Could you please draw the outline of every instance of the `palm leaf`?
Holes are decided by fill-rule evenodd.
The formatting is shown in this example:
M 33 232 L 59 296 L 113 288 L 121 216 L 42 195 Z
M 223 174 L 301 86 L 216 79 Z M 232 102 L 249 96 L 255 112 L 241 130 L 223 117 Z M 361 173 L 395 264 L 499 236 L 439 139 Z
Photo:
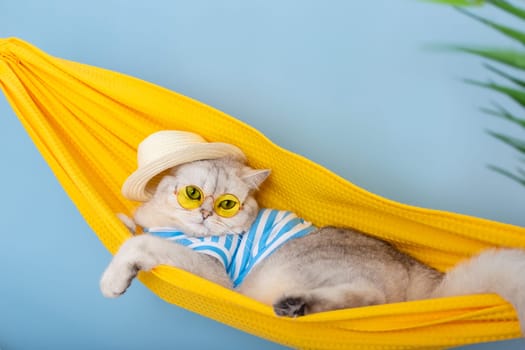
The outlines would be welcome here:
M 485 1 L 483 0 L 423 0 L 421 1 L 437 3 L 455 6 L 478 6 L 483 5 Z
M 512 39 L 517 41 L 524 45 L 525 45 L 525 33 L 510 27 L 502 25 L 482 17 L 476 15 L 464 9 L 458 7 L 457 10 L 462 13 L 490 27 Z
M 510 136 L 495 132 L 491 131 L 487 131 L 490 135 L 510 146 L 519 151 L 520 152 L 525 154 L 525 141 Z
M 484 66 L 490 71 L 508 80 L 521 87 L 525 88 L 525 81 L 514 77 L 507 73 L 501 70 L 500 70 L 493 66 L 485 63 Z
M 449 48 L 455 50 L 464 52 L 476 55 L 484 58 L 516 68 L 521 70 L 525 70 L 525 52 L 516 50 L 508 49 L 499 49 L 477 48 L 457 46 L 449 46 Z
M 487 0 L 487 2 L 496 7 L 497 7 L 506 12 L 517 17 L 525 20 L 525 9 L 520 8 L 512 4 L 505 0 Z
M 481 108 L 481 112 L 482 111 L 487 114 L 505 119 L 518 125 L 525 129 L 525 119 L 519 118 L 515 116 L 501 106 L 495 104 L 494 106 L 497 110 L 485 108 Z
M 459 46 L 446 46 L 446 48 L 474 55 L 488 60 L 494 62 L 506 65 L 519 70 L 525 71 L 525 52 L 513 49 L 491 48 L 479 48 L 457 45 Z M 507 96 L 525 108 L 525 81 L 516 77 L 489 64 L 484 64 L 487 69 L 515 85 L 516 86 L 507 86 L 492 82 L 483 82 L 471 79 L 465 81 L 468 83 L 490 89 Z M 507 37 L 525 45 L 525 32 L 521 31 L 474 14 L 463 9 L 457 9 L 463 14 L 493 29 Z M 520 19 L 525 20 L 525 9 L 512 4 L 506 0 L 486 0 L 486 2 L 507 13 Z M 525 128 L 525 119 L 519 118 L 500 106 L 496 105 L 494 109 L 484 108 L 481 110 L 488 114 L 502 118 L 515 124 L 522 128 Z M 525 154 L 525 141 L 517 138 L 492 131 L 486 131 L 493 137 L 522 153 Z M 496 166 L 490 165 L 489 168 L 496 172 L 505 176 L 525 186 L 525 170 L 518 168 L 515 173 Z M 471 5 L 476 4 L 480 5 L 484 3 L 483 1 L 456 1 L 436 0 L 432 2 L 453 5 Z M 525 158 L 520 161 L 525 164 Z
M 510 87 L 491 82 L 487 83 L 469 79 L 465 79 L 465 82 L 475 85 L 491 89 L 506 95 L 513 100 L 519 104 L 523 107 L 525 107 L 525 91 L 523 91 Z
M 519 183 L 524 186 L 525 186 L 525 171 L 519 169 L 519 175 L 511 172 L 500 167 L 492 165 L 489 165 L 488 168 L 515 181 Z

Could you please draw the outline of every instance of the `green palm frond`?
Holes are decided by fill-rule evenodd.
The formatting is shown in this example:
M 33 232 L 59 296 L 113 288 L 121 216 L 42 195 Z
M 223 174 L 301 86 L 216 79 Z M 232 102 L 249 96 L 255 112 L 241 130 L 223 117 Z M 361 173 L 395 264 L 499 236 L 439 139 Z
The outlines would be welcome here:
M 510 146 L 514 148 L 520 152 L 525 154 L 525 141 L 520 139 L 516 138 L 506 135 L 492 131 L 487 131 L 490 135 Z
M 479 6 L 484 4 L 486 2 L 483 0 L 424 0 L 422 1 L 437 3 L 455 6 Z
M 485 63 L 484 66 L 488 70 L 511 82 L 520 87 L 525 89 L 525 81 L 515 77 L 510 74 L 503 71 L 489 64 Z
M 488 71 L 508 83 L 501 83 L 489 81 L 485 82 L 474 79 L 465 79 L 467 83 L 490 89 L 506 96 L 521 107 L 521 111 L 525 113 L 525 81 L 523 77 L 525 73 L 525 51 L 521 46 L 525 45 L 525 31 L 508 26 L 477 15 L 462 8 L 458 9 L 461 13 L 486 26 L 495 30 L 504 36 L 520 44 L 520 48 L 505 48 L 475 47 L 463 45 L 459 46 L 449 46 L 447 48 L 477 56 L 489 61 L 494 64 L 484 63 Z M 495 7 L 516 18 L 525 22 L 525 9 L 515 5 L 506 0 L 466 1 L 455 1 L 437 0 L 432 2 L 446 3 L 452 5 L 472 5 L 487 4 Z M 518 126 L 522 133 L 525 128 L 525 118 L 517 116 L 500 106 L 495 104 L 494 108 L 481 108 L 484 113 L 501 118 Z M 495 131 L 488 131 L 488 134 L 525 156 L 525 138 L 512 137 Z M 515 181 L 525 186 L 525 170 L 520 166 L 513 172 L 491 164 L 490 169 Z M 505 66 L 509 69 L 500 68 L 493 64 Z M 521 159 L 521 163 L 525 164 L 525 160 Z
M 518 18 L 525 20 L 525 10 L 514 5 L 505 0 L 487 0 L 487 2 L 511 15 L 515 16 Z
M 512 49 L 483 48 L 478 48 L 462 46 L 448 46 L 452 49 L 468 53 L 479 56 L 483 58 L 515 68 L 521 70 L 525 70 L 525 51 L 520 51 Z
M 494 106 L 495 109 L 483 108 L 481 108 L 481 111 L 489 115 L 490 115 L 502 118 L 519 126 L 525 129 L 525 119 L 521 118 L 519 118 L 515 116 L 507 110 L 500 106 L 496 104 Z
M 465 79 L 465 82 L 482 87 L 488 88 L 503 94 L 513 100 L 520 105 L 525 108 L 525 90 L 517 88 L 506 86 L 492 82 L 481 82 L 474 80 L 469 79 Z
M 518 174 L 512 173 L 514 172 L 509 171 L 497 166 L 491 165 L 489 165 L 488 168 L 515 181 L 519 183 L 524 186 L 525 186 L 525 173 L 522 169 L 518 169 Z
M 513 28 L 503 25 L 497 23 L 485 18 L 478 16 L 473 13 L 462 8 L 457 7 L 457 10 L 466 15 L 498 31 L 506 36 L 519 42 L 525 46 L 525 33 Z

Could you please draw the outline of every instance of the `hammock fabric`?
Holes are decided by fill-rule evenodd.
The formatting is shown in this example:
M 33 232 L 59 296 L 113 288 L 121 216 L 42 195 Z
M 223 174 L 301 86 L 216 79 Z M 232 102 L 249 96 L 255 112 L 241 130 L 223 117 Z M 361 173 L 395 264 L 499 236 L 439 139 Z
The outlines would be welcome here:
M 120 193 L 121 183 L 136 167 L 136 148 L 140 141 L 153 132 L 164 129 L 176 129 L 196 132 L 210 141 L 221 141 L 235 144 L 245 152 L 252 166 L 272 169 L 272 177 L 259 194 L 259 200 L 264 207 L 290 210 L 319 226 L 332 225 L 352 227 L 392 242 L 402 250 L 439 269 L 444 270 L 485 248 L 494 246 L 525 247 L 525 229 L 514 226 L 446 212 L 418 208 L 394 202 L 365 191 L 312 162 L 277 146 L 256 130 L 225 114 L 203 104 L 147 82 L 106 70 L 53 57 L 19 39 L 0 39 L 0 85 L 20 120 L 56 176 L 83 216 L 108 250 L 113 253 L 131 235 L 115 216 L 117 212 L 131 213 L 137 204 L 126 200 Z M 148 273 L 141 273 L 139 277 L 153 292 L 166 301 L 242 330 L 291 347 L 309 349 L 435 349 L 470 343 L 507 339 L 521 336 L 514 309 L 497 295 L 479 295 L 426 300 L 327 312 L 294 319 L 275 317 L 270 307 L 175 268 L 161 266 Z

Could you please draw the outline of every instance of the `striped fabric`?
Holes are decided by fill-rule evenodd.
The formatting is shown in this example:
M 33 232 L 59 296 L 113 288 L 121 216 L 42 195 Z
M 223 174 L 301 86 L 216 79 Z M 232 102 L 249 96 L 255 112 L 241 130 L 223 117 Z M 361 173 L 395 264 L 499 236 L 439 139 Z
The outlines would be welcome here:
M 220 236 L 202 237 L 189 237 L 176 229 L 167 227 L 154 227 L 146 229 L 144 231 L 188 247 L 198 252 L 210 255 L 216 258 L 223 264 L 233 283 L 233 287 L 238 287 L 254 266 L 274 252 L 288 240 L 304 236 L 316 229 L 311 223 L 305 221 L 289 211 L 282 211 L 270 209 L 261 209 L 257 217 L 249 231 L 243 234 L 232 234 Z

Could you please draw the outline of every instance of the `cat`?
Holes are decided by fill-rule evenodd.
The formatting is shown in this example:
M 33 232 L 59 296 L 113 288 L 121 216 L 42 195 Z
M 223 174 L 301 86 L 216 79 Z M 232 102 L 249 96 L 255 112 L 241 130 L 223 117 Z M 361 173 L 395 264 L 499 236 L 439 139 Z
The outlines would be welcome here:
M 123 244 L 103 274 L 100 285 L 103 296 L 116 297 L 124 293 L 139 270 L 147 271 L 160 264 L 178 267 L 271 306 L 277 316 L 296 317 L 324 311 L 422 299 L 480 293 L 497 293 L 513 305 L 525 330 L 525 251 L 518 249 L 490 249 L 460 264 L 445 274 L 434 269 L 401 252 L 389 243 L 349 228 L 324 227 L 318 228 L 288 212 L 259 208 L 253 195 L 270 174 L 270 170 L 251 169 L 241 160 L 227 157 L 217 159 L 192 161 L 172 168 L 166 172 L 150 199 L 137 208 L 132 219 L 123 218 L 128 227 L 133 230 L 136 223 L 150 233 L 135 235 Z M 287 241 L 274 243 L 281 238 L 273 231 L 264 236 L 265 244 L 254 240 L 258 236 L 247 233 L 263 221 L 269 226 L 291 229 L 296 234 Z M 223 246 L 256 246 L 255 251 L 244 253 L 229 252 Z M 246 262 L 242 254 L 263 256 L 259 260 Z M 235 271 L 241 264 L 250 265 L 240 278 Z M 271 251 L 259 252 L 259 245 L 274 245 Z

